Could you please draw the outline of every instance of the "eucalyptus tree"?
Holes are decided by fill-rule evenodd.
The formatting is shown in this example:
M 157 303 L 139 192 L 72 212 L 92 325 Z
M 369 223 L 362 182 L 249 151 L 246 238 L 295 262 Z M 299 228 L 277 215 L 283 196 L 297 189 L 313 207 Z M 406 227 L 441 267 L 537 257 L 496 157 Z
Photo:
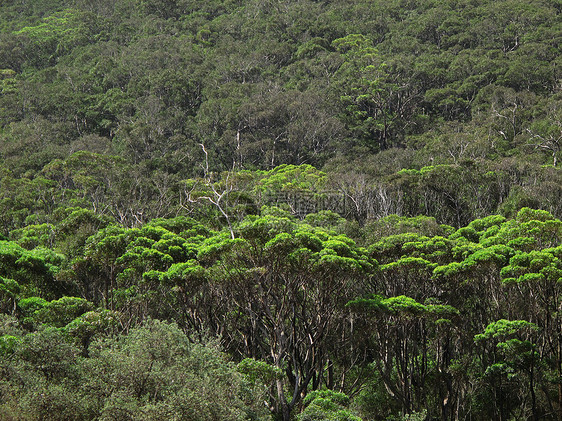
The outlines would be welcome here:
M 270 409 L 285 420 L 289 420 L 293 411 L 310 388 L 316 389 L 324 385 L 334 387 L 339 369 L 340 381 L 344 382 L 348 370 L 352 323 L 344 306 L 347 301 L 370 288 L 370 276 L 376 265 L 363 248 L 358 248 L 349 238 L 305 225 L 300 226 L 286 217 L 271 216 L 248 217 L 235 228 L 236 239 L 228 238 L 225 232 L 210 238 L 202 243 L 196 259 L 172 267 L 160 275 L 161 281 L 174 283 L 178 292 L 185 295 L 186 313 L 196 317 L 192 324 L 210 328 L 221 336 L 226 349 L 235 355 L 254 358 L 267 362 L 284 373 L 284 377 L 274 379 L 270 387 Z

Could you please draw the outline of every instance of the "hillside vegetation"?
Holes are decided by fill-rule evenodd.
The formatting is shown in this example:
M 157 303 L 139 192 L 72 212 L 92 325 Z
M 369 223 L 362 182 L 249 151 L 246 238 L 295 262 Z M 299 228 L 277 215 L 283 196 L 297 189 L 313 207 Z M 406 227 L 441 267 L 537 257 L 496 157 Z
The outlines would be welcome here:
M 51 222 L 55 207 L 73 205 L 92 208 L 128 226 L 179 213 L 182 181 L 208 172 L 270 170 L 281 164 L 309 164 L 328 173 L 328 190 L 345 190 L 351 194 L 383 194 L 389 202 L 387 214 L 435 216 L 439 221 L 460 227 L 475 218 L 499 212 L 512 217 L 521 206 L 541 207 L 561 217 L 561 182 L 558 165 L 562 139 L 561 92 L 561 6 L 559 1 L 329 1 L 119 1 L 52 1 L 40 3 L 5 1 L 0 8 L 0 95 L 1 219 L 3 232 L 34 222 Z M 361 207 L 353 218 L 377 218 L 386 214 Z
M 0 414 L 9 420 L 245 419 L 314 420 L 457 420 L 562 419 L 562 253 L 562 53 L 561 0 L 336 0 L 156 0 L 6 1 L 0 2 Z

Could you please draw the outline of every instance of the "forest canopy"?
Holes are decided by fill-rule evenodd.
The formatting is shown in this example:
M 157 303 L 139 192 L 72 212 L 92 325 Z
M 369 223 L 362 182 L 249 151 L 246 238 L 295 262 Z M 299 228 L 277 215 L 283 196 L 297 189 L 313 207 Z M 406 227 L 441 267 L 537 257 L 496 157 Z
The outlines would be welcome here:
M 359 202 L 386 201 L 384 209 L 368 209 L 371 205 L 360 203 L 342 216 L 361 220 L 396 214 L 403 216 L 427 215 L 457 227 L 496 212 L 513 217 L 521 206 L 533 206 L 561 216 L 559 161 L 561 136 L 560 5 L 557 1 L 350 1 L 154 1 L 126 0 L 24 2 L 13 0 L 0 5 L 0 176 L 2 180 L 2 234 L 31 222 L 50 223 L 56 206 L 81 206 L 111 217 L 128 226 L 180 213 L 183 181 L 229 171 L 270 171 L 281 165 L 311 165 L 328 173 L 327 190 L 341 190 Z

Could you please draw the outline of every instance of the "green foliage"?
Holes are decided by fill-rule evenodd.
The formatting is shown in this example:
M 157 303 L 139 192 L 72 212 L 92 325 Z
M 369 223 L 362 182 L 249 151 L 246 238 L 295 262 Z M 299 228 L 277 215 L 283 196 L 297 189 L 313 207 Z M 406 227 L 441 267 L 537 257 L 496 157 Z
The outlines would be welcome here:
M 65 419 L 120 419 L 124 417 L 159 419 L 164 416 L 198 420 L 209 419 L 264 419 L 264 408 L 258 403 L 260 388 L 252 389 L 214 344 L 192 343 L 176 325 L 161 322 L 151 321 L 130 331 L 128 335 L 101 338 L 92 343 L 89 358 L 80 358 L 78 350 L 61 330 L 50 328 L 26 335 L 21 338 L 5 335 L 0 337 L 0 351 L 4 357 L 8 354 L 11 358 L 2 360 L 3 413 L 22 419 L 50 418 Z
M 522 320 L 509 320 L 501 319 L 487 326 L 484 333 L 476 335 L 474 339 L 477 342 L 490 339 L 505 338 L 518 332 L 525 329 L 539 329 L 535 324 Z
M 47 305 L 48 302 L 44 299 L 40 297 L 30 297 L 28 298 L 24 298 L 18 301 L 18 306 L 23 315 L 29 317 L 33 315 L 37 311 L 38 311 Z
M 12 279 L 7 279 L 0 276 L 0 308 L 2 311 L 7 313 L 15 309 L 16 296 L 17 297 L 21 290 L 20 285 L 16 281 Z
M 79 339 L 86 348 L 92 339 L 97 335 L 108 334 L 116 329 L 118 322 L 118 314 L 107 310 L 95 310 L 85 312 L 64 326 L 65 331 L 71 336 Z
M 28 251 L 18 245 L 14 242 L 6 241 L 0 241 L 0 276 L 4 276 L 15 280 L 20 286 L 23 295 L 43 294 L 47 297 L 52 298 L 62 293 L 64 288 L 64 284 L 57 281 L 55 276 L 64 262 L 64 257 L 49 249 L 40 247 Z
M 325 390 L 317 390 L 309 393 L 303 401 L 305 408 L 297 417 L 297 420 L 302 421 L 324 420 L 341 421 L 359 421 L 361 418 L 353 414 L 353 412 L 347 409 L 349 402 L 349 397 L 342 393 L 327 389 Z
M 60 328 L 65 326 L 78 317 L 87 312 L 91 311 L 93 308 L 93 304 L 82 298 L 66 296 L 56 300 L 46 303 L 32 314 L 34 321 L 55 327 Z
M 15 336 L 9 335 L 2 335 L 0 338 L 0 354 L 5 358 L 10 355 L 14 354 L 21 341 L 21 338 Z
M 435 218 L 421 215 L 414 217 L 407 217 L 395 215 L 390 215 L 373 221 L 368 222 L 365 227 L 365 231 L 368 233 L 367 242 L 370 243 L 377 241 L 382 237 L 388 237 L 392 235 L 396 235 L 406 233 L 416 233 L 425 236 L 447 235 L 452 228 L 437 224 Z
M 236 370 L 212 344 L 192 344 L 176 325 L 151 320 L 142 326 L 132 330 L 125 336 L 99 341 L 93 344 L 90 359 L 85 362 L 87 377 L 84 389 L 100 395 L 91 397 L 99 401 L 95 411 L 104 419 L 125 416 L 137 417 L 142 415 L 154 419 L 165 414 L 175 417 L 197 420 L 212 419 L 231 419 L 252 418 L 263 412 L 255 399 L 246 395 L 244 381 Z M 104 393 L 107 388 L 112 390 L 108 396 Z
M 157 218 L 150 221 L 149 225 L 159 227 L 161 227 L 186 239 L 200 235 L 202 236 L 206 236 L 210 234 L 209 229 L 195 220 L 191 218 L 183 216 L 165 219 L 163 218 Z
M 52 327 L 48 327 L 44 329 L 25 335 L 21 340 L 20 346 L 16 349 L 16 356 L 24 363 L 36 367 L 41 374 L 44 375 L 47 380 L 60 381 L 67 378 L 74 378 L 78 374 L 76 364 L 78 356 L 78 349 L 73 346 L 61 330 Z
M 310 165 L 302 165 L 298 166 L 292 165 L 281 165 L 265 173 L 263 177 L 259 182 L 258 187 L 262 192 L 273 193 L 289 191 L 314 191 L 319 189 L 325 180 L 325 174 Z
M 39 246 L 50 248 L 53 246 L 55 233 L 54 228 L 51 224 L 40 224 L 38 225 L 29 225 L 23 228 L 11 231 L 12 238 L 21 246 L 29 250 Z
M 341 38 L 335 39 L 332 44 L 336 51 L 342 55 L 343 62 L 335 74 L 337 82 L 337 90 L 340 95 L 343 111 L 343 120 L 354 137 L 374 150 L 385 149 L 389 146 L 387 137 L 390 129 L 388 122 L 394 119 L 387 107 L 386 89 L 392 90 L 392 86 L 385 86 L 383 82 L 385 75 L 385 66 L 379 58 L 377 50 L 373 46 L 372 41 L 360 34 L 351 34 Z M 377 144 L 369 144 L 374 138 Z
M 283 370 L 268 364 L 264 361 L 260 361 L 250 358 L 246 358 L 237 364 L 237 370 L 245 376 L 251 384 L 255 384 L 258 379 L 264 384 L 267 385 L 273 384 L 274 381 L 283 378 Z

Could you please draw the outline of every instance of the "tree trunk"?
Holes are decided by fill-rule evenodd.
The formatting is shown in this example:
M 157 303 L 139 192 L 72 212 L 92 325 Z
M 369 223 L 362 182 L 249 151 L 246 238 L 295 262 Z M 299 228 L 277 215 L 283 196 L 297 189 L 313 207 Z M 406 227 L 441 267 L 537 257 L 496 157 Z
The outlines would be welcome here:
M 291 409 L 288 404 L 286 400 L 283 388 L 283 383 L 280 379 L 276 381 L 278 404 L 277 410 L 279 411 L 283 421 L 290 421 L 290 417 Z

